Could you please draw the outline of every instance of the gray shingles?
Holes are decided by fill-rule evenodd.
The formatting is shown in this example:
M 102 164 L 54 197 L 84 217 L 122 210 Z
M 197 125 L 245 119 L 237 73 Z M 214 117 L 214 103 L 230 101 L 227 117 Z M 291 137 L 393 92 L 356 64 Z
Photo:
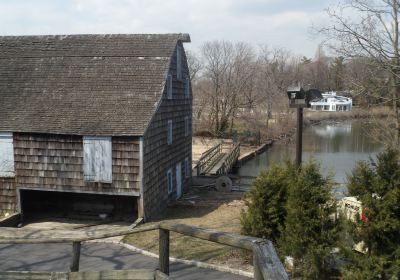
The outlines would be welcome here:
M 85 135 L 143 135 L 160 99 L 172 55 L 178 40 L 188 40 L 183 34 L 142 35 L 92 35 L 0 37 L 0 131 L 28 132 Z

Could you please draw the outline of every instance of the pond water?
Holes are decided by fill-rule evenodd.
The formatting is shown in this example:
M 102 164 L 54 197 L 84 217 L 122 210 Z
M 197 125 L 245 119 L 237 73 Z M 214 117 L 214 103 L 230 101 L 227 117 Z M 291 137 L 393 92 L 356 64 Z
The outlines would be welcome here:
M 303 162 L 312 157 L 321 163 L 322 170 L 325 175 L 332 174 L 335 182 L 339 185 L 337 191 L 341 192 L 345 191 L 345 186 L 347 179 L 347 175 L 350 174 L 357 161 L 375 158 L 377 153 L 383 149 L 382 145 L 373 141 L 373 140 L 368 134 L 369 124 L 359 120 L 336 122 L 324 122 L 319 124 L 306 127 L 303 132 Z M 278 141 L 274 143 L 272 147 L 244 164 L 238 171 L 238 174 L 242 176 L 257 176 L 261 171 L 266 169 L 272 163 L 281 163 L 288 159 L 295 160 L 295 138 L 289 142 Z

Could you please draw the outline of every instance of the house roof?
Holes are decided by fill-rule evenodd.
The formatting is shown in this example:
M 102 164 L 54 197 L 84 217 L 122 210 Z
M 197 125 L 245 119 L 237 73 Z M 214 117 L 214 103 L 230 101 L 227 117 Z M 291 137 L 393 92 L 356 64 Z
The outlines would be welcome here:
M 161 98 L 172 55 L 178 41 L 190 42 L 188 34 L 133 34 L 126 35 L 7 36 L 0 38 L 0 131 L 87 135 L 136 136 L 143 135 Z

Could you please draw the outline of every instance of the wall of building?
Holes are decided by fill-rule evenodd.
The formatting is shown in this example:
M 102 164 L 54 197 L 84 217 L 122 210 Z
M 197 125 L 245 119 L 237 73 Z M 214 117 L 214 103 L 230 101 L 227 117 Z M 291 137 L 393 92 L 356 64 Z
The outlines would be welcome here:
M 83 174 L 83 141 L 81 136 L 73 136 L 40 134 L 14 133 L 14 144 L 15 178 L 0 178 L 0 201 L 6 201 L 0 204 L 0 210 L 6 210 L 15 211 L 16 201 L 16 188 L 31 189 L 54 190 L 76 192 L 87 192 L 113 194 L 139 194 L 139 142 L 138 138 L 121 137 L 112 137 L 112 183 L 85 182 Z
M 184 170 L 185 162 L 185 158 L 189 158 L 189 168 L 191 172 L 191 137 L 192 95 L 190 90 L 189 98 L 185 96 L 185 79 L 178 81 L 176 75 L 177 61 L 175 53 L 171 63 L 169 72 L 173 78 L 173 99 L 167 99 L 166 88 L 164 90 L 163 99 L 144 136 L 143 145 L 143 154 L 144 158 L 143 169 L 143 201 L 145 216 L 146 220 L 152 219 L 162 212 L 166 208 L 168 201 L 176 200 L 176 164 L 181 162 L 182 186 L 183 191 L 191 185 L 191 174 L 186 178 Z M 181 48 L 183 77 L 188 77 L 188 68 L 186 58 L 182 44 L 180 43 Z M 168 120 L 172 120 L 173 126 L 173 141 L 171 145 L 167 145 L 168 125 Z M 168 169 L 172 169 L 173 185 L 172 193 L 168 194 L 167 183 L 167 173 Z M 185 117 L 189 116 L 189 136 L 185 136 Z
M 16 208 L 16 197 L 15 182 L 15 178 L 0 178 L 0 215 L 2 212 L 7 213 L 11 213 L 15 212 Z

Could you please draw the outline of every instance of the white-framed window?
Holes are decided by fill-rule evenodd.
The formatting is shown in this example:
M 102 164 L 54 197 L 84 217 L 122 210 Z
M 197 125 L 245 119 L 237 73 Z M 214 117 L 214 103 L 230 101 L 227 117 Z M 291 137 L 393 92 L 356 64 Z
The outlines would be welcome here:
M 177 63 L 177 78 L 178 80 L 182 80 L 182 55 L 181 46 L 178 45 L 177 48 L 177 61 L 176 59 Z
M 184 167 L 185 176 L 187 179 L 190 175 L 191 169 L 189 165 L 189 159 L 187 158 L 185 158 L 184 166 L 185 168 Z
M 112 183 L 112 144 L 111 137 L 90 137 L 87 136 L 83 137 L 84 157 L 84 177 L 86 181 Z
M 0 132 L 0 177 L 11 177 L 15 176 L 14 163 L 13 137 L 13 133 L 6 133 Z
M 167 77 L 167 97 L 168 99 L 172 99 L 173 98 L 172 87 L 172 75 L 169 74 Z
M 173 140 L 173 125 L 172 120 L 168 120 L 168 127 L 167 142 L 168 145 L 172 144 Z
M 188 136 L 189 136 L 190 128 L 189 124 L 190 124 L 189 120 L 189 116 L 186 116 L 185 119 L 185 137 Z
M 167 174 L 167 184 L 168 194 L 172 193 L 173 187 L 172 173 L 172 169 L 168 169 Z
M 190 79 L 187 77 L 185 80 L 185 97 L 188 98 L 189 98 L 190 94 Z

